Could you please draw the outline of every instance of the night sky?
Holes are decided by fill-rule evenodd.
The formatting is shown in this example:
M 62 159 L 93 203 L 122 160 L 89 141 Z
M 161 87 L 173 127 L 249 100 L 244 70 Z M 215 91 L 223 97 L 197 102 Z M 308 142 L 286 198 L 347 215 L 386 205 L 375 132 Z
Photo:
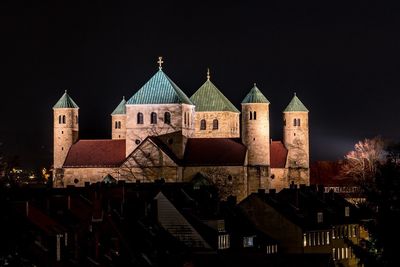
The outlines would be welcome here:
M 259 1 L 267 3 L 253 3 L 247 1 L 187 1 L 180 3 L 149 1 L 129 1 L 130 5 L 111 5 L 104 1 L 79 2 L 73 6 L 69 1 L 50 1 L 42 4 L 6 3 L 2 1 L 0 5 L 1 60 L 0 99 L 1 124 L 0 129 L 0 140 L 3 144 L 2 150 L 11 155 L 18 155 L 23 166 L 51 165 L 52 152 L 52 107 L 66 89 L 80 108 L 80 137 L 84 139 L 97 138 L 111 138 L 110 114 L 123 96 L 130 97 L 157 71 L 157 56 L 164 56 L 164 71 L 189 97 L 205 82 L 207 66 L 211 68 L 211 80 L 239 109 L 241 101 L 255 82 L 271 103 L 271 137 L 276 140 L 282 138 L 281 113 L 295 92 L 310 111 L 311 160 L 330 160 L 341 159 L 357 140 L 378 135 L 396 139 L 400 133 L 399 115 L 400 85 L 400 11 L 392 6 L 374 5 L 365 1 L 347 1 L 345 5 L 328 5 L 333 1 L 319 1 L 313 4 L 297 1 L 293 4 L 287 1 Z

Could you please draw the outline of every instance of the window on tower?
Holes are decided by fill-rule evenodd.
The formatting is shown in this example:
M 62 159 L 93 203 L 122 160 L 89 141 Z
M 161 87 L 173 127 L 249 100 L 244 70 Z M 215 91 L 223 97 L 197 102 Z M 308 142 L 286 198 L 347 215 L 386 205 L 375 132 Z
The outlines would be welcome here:
M 121 121 L 118 121 L 118 129 L 121 129 Z
M 137 115 L 137 124 L 143 124 L 143 113 L 139 112 Z
M 62 122 L 62 116 L 60 114 L 59 119 L 59 124 L 63 123 Z
M 297 126 L 300 126 L 300 119 L 297 119 Z
M 206 130 L 206 120 L 204 119 L 202 119 L 200 123 L 200 130 Z
M 293 125 L 296 126 L 297 126 L 297 119 L 294 119 L 293 121 Z
M 151 124 L 157 124 L 157 114 L 154 112 L 152 112 L 151 115 Z
M 170 112 L 165 112 L 164 115 L 164 123 L 169 124 L 171 124 L 171 116 Z
M 184 124 L 186 127 L 187 121 L 186 111 L 184 114 Z
M 218 121 L 219 120 L 215 119 L 213 121 L 213 130 L 217 130 L 218 128 Z
M 62 123 L 65 124 L 66 122 L 66 116 L 64 114 L 62 118 Z
M 249 120 L 252 120 L 252 112 L 250 110 L 249 116 Z
M 119 122 L 115 121 L 115 126 L 114 126 L 116 130 L 118 127 L 118 123 Z
M 256 111 L 254 111 L 253 114 L 253 119 L 256 120 Z

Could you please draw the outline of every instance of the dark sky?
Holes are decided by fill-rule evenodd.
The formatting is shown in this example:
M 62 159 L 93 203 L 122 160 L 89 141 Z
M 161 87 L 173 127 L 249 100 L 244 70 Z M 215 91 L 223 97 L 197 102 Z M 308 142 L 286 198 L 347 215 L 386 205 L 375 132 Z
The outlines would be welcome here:
M 51 1 L 32 4 L 16 1 L 12 4 L 1 1 L 0 6 L 1 55 L 0 104 L 1 123 L 0 136 L 4 151 L 11 155 L 19 155 L 22 163 L 31 166 L 51 163 L 52 143 L 52 108 L 66 88 L 80 107 L 80 122 L 81 138 L 110 138 L 110 114 L 123 96 L 130 97 L 157 71 L 157 56 L 162 55 L 165 61 L 164 70 L 189 96 L 205 82 L 206 67 L 211 67 L 212 81 L 237 106 L 255 82 L 271 103 L 271 135 L 273 139 L 281 139 L 281 113 L 295 92 L 310 110 L 310 133 L 312 160 L 339 159 L 360 139 L 380 134 L 390 138 L 397 138 L 400 133 L 399 115 L 400 85 L 400 11 L 396 7 L 368 3 L 364 1 L 347 1 L 346 5 L 334 5 L 335 1 L 319 1 L 311 5 L 299 0 L 294 4 L 287 1 L 261 1 L 254 3 L 247 1 L 186 1 L 180 4 L 169 1 L 127 1 L 131 5 L 112 5 L 104 1 L 79 2 L 72 5 L 70 1 Z

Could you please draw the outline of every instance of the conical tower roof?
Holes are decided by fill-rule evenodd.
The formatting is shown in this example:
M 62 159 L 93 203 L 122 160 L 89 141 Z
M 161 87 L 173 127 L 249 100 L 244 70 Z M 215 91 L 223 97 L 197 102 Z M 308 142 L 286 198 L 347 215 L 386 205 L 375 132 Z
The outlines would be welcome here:
M 54 109 L 59 108 L 79 108 L 78 106 L 67 93 L 67 90 L 65 90 L 65 93 L 63 95 L 53 107 Z
M 294 95 L 291 101 L 285 109 L 284 112 L 309 112 L 309 111 L 296 95 L 296 93 L 294 93 Z
M 243 100 L 242 103 L 243 104 L 256 103 L 264 103 L 268 104 L 270 103 L 268 100 L 257 87 L 255 83 L 253 87 Z
M 122 100 L 119 104 L 111 114 L 112 115 L 122 115 L 126 114 L 126 106 L 125 108 L 126 101 L 124 96 Z
M 227 99 L 208 78 L 207 81 L 192 95 L 190 99 L 196 107 L 196 111 L 202 112 L 207 111 L 226 111 L 235 112 L 239 113 L 239 110 Z
M 181 103 L 193 105 L 193 104 L 183 91 L 178 87 L 161 69 L 144 85 L 128 100 L 126 104 L 166 104 Z

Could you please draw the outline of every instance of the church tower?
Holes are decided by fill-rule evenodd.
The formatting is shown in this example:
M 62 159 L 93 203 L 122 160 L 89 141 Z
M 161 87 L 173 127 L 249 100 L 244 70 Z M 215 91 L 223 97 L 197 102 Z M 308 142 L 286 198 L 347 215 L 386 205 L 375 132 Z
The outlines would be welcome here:
M 77 105 L 67 93 L 67 90 L 63 95 L 53 107 L 54 120 L 54 137 L 53 166 L 55 170 L 61 168 L 62 168 L 67 155 L 70 148 L 78 139 L 79 126 L 78 121 L 78 112 L 79 108 Z
M 309 111 L 300 100 L 295 93 L 291 101 L 283 112 L 283 122 L 284 126 L 283 131 L 283 138 L 284 144 L 288 150 L 288 154 L 286 166 L 289 170 L 289 183 L 293 182 L 296 184 L 309 184 L 309 128 L 308 115 Z
M 119 104 L 111 114 L 111 119 L 112 135 L 112 139 L 125 139 L 126 137 L 126 106 L 125 108 L 126 101 L 124 96 L 122 100 Z
M 260 188 L 268 188 L 268 180 L 270 169 L 270 138 L 269 115 L 269 105 L 270 103 L 254 83 L 254 86 L 243 100 L 241 104 L 242 108 L 242 142 L 247 148 L 248 182 L 248 194 L 255 192 Z

